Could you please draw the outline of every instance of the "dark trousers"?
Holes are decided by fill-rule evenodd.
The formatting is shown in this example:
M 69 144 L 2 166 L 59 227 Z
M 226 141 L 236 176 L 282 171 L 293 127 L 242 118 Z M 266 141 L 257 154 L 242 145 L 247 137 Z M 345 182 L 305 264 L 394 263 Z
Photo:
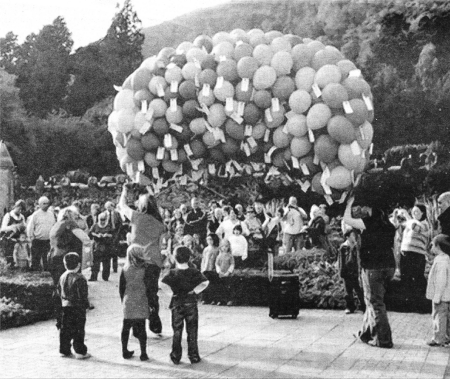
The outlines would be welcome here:
M 122 348 L 123 352 L 127 352 L 128 342 L 131 328 L 133 330 L 133 336 L 139 340 L 141 352 L 141 355 L 146 354 L 147 334 L 145 328 L 145 319 L 123 319 L 123 325 L 121 335 Z
M 74 307 L 63 307 L 61 317 L 60 342 L 60 353 L 67 355 L 71 354 L 71 343 L 73 339 L 73 347 L 76 353 L 83 355 L 87 353 L 87 348 L 84 342 L 85 334 L 86 310 Z
M 93 264 L 91 271 L 91 278 L 97 280 L 97 277 L 100 270 L 100 265 L 102 265 L 102 279 L 106 281 L 109 279 L 111 268 L 111 257 L 108 255 L 104 255 L 103 253 L 97 252 L 94 251 L 94 255 Z
M 4 255 L 7 265 L 11 265 L 9 266 L 14 268 L 15 264 L 13 256 L 14 247 L 17 241 L 8 239 L 4 239 L 3 242 Z
M 203 274 L 208 280 L 209 281 L 209 285 L 208 286 L 201 294 L 202 301 L 206 303 L 210 303 L 214 300 L 216 291 L 217 291 L 218 274 L 214 271 L 207 271 L 203 272 Z
M 425 296 L 426 288 L 427 284 L 426 280 L 424 276 L 426 261 L 425 257 L 423 254 L 407 251 L 401 255 L 400 262 L 401 281 L 405 287 L 405 291 L 407 296 L 414 297 L 419 295 L 421 296 Z
M 360 304 L 360 308 L 363 312 L 366 309 L 365 304 L 364 295 L 363 291 L 360 286 L 358 276 L 343 277 L 345 287 L 346 295 L 345 293 L 346 308 L 353 312 L 356 308 L 354 300 L 354 291 L 359 299 Z
M 41 269 L 41 258 L 42 260 L 43 271 L 48 271 L 47 256 L 50 249 L 50 240 L 40 240 L 34 239 L 36 240 L 32 240 L 31 251 L 31 268 L 33 271 L 37 271 Z
M 384 301 L 384 297 L 389 283 L 392 279 L 395 269 L 393 268 L 386 268 L 375 270 L 362 269 L 361 275 L 363 286 L 366 309 L 363 320 L 363 324 L 359 336 L 362 341 L 366 342 L 373 341 L 376 346 L 381 347 L 392 347 L 392 336 L 386 309 Z
M 161 333 L 162 329 L 162 324 L 159 315 L 159 301 L 158 292 L 159 288 L 158 285 L 159 277 L 161 272 L 161 268 L 156 265 L 151 264 L 146 266 L 146 274 L 147 282 L 146 284 L 148 289 L 147 293 L 147 297 L 150 310 L 149 327 L 151 331 L 157 334 Z
M 184 323 L 186 323 L 186 327 L 188 348 L 188 356 L 190 360 L 199 358 L 198 343 L 198 312 L 197 303 L 186 303 L 178 306 L 172 309 L 172 327 L 174 332 L 171 356 L 173 360 L 179 361 L 182 356 L 182 346 L 181 346 Z

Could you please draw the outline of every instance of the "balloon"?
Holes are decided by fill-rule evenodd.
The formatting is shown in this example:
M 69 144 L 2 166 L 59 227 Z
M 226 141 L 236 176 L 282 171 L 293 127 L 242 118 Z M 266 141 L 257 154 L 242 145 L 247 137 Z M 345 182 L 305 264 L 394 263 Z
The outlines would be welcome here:
M 182 129 L 181 133 L 173 129 L 170 130 L 170 132 L 177 140 L 180 144 L 183 144 L 188 142 L 193 135 L 188 125 L 188 124 L 183 123 L 182 125 L 179 125 Z
M 340 51 L 330 46 L 326 46 L 325 49 L 319 51 L 315 53 L 312 62 L 312 66 L 317 72 L 320 68 L 325 65 L 335 65 L 344 58 Z
M 153 121 L 152 129 L 154 133 L 160 136 L 162 136 L 169 132 L 169 125 L 165 118 L 161 117 L 162 118 L 158 118 Z
M 239 82 L 236 86 L 235 91 L 236 96 L 236 100 L 242 102 L 249 102 L 251 99 L 253 91 L 253 86 L 251 82 L 249 82 L 245 91 L 243 91 L 243 82 Z
M 291 140 L 290 145 L 290 150 L 292 154 L 292 156 L 299 158 L 304 156 L 308 154 L 311 150 L 312 149 L 312 145 L 308 138 L 304 137 L 295 137 Z
M 258 60 L 251 56 L 247 57 L 240 58 L 237 64 L 237 69 L 238 75 L 242 78 L 247 78 L 252 79 L 255 73 L 259 66 L 259 64 Z
M 236 140 L 244 140 L 244 126 L 239 124 L 233 120 L 229 118 L 226 122 L 225 127 L 226 133 L 231 137 Z
M 153 118 L 163 117 L 165 114 L 167 109 L 167 105 L 165 101 L 157 98 L 152 100 L 149 105 L 149 109 L 153 109 Z
M 231 43 L 229 44 L 234 43 L 234 41 L 227 32 L 222 31 L 217 33 L 212 37 L 212 40 L 214 46 L 215 46 L 225 41 Z
M 188 118 L 193 118 L 198 117 L 202 114 L 201 113 L 197 108 L 201 107 L 200 106 L 199 103 L 195 100 L 192 99 L 185 102 L 182 107 L 184 116 Z
M 212 89 L 215 85 L 217 80 L 218 75 L 217 74 L 214 70 L 210 69 L 204 69 L 200 74 L 198 78 L 199 80 L 200 87 L 203 87 L 204 84 L 209 84 Z
M 256 105 L 252 103 L 248 103 L 245 107 L 243 116 L 245 124 L 254 125 L 260 120 L 262 116 L 262 112 L 261 111 Z
M 167 122 L 175 124 L 177 124 L 181 123 L 183 119 L 183 115 L 182 108 L 179 106 L 177 106 L 175 111 L 172 111 L 171 107 L 168 108 L 165 115 L 166 117 Z
M 284 161 L 285 163 L 284 156 L 284 150 L 278 150 L 274 152 L 271 157 L 272 162 L 275 167 L 284 167 Z
M 144 67 L 139 67 L 134 73 L 131 78 L 131 85 L 134 91 L 138 91 L 143 89 L 147 89 L 151 78 L 152 74 L 150 70 Z
M 280 36 L 273 39 L 270 45 L 271 49 L 275 52 L 273 53 L 281 52 L 285 52 L 290 53 L 290 52 L 292 48 L 291 44 L 284 36 Z
M 181 97 L 186 100 L 195 99 L 196 99 L 197 95 L 196 94 L 196 87 L 194 81 L 190 80 L 184 80 L 179 86 L 178 91 Z
M 355 129 L 355 137 L 362 149 L 368 149 L 370 146 L 372 142 L 373 136 L 374 133 L 373 128 L 370 122 L 364 122 L 362 125 Z
M 270 65 L 272 58 L 274 54 L 270 46 L 263 44 L 259 44 L 261 45 L 256 46 L 253 51 L 253 56 L 259 63 L 259 65 Z
M 333 161 L 337 155 L 338 151 L 338 143 L 334 140 L 327 134 L 324 134 L 319 136 L 316 140 L 314 144 L 314 150 L 315 154 L 321 162 L 325 163 L 329 163 Z
M 319 166 L 314 164 L 314 160 L 312 156 L 310 155 L 307 156 L 303 157 L 299 160 L 299 164 L 302 165 L 306 165 L 308 169 L 309 173 L 309 174 L 313 175 L 321 170 Z
M 152 152 L 146 152 L 144 156 L 144 162 L 150 167 L 155 168 L 153 167 L 157 167 L 160 165 L 160 161 L 156 159 L 156 154 Z
M 326 179 L 326 183 L 332 188 L 337 189 L 345 189 L 351 185 L 352 183 L 352 179 L 351 174 L 349 170 L 342 166 L 338 166 L 331 171 L 330 177 Z
M 304 90 L 308 92 L 310 91 L 314 82 L 314 78 L 316 73 L 315 70 L 309 67 L 303 67 L 297 71 L 295 78 L 295 82 L 297 89 L 302 90 Z
M 126 78 L 121 87 L 122 87 L 122 90 L 128 89 L 129 90 L 133 90 L 132 83 L 132 79 L 133 73 Z
M 279 126 L 283 123 L 285 116 L 285 112 L 284 108 L 281 104 L 280 106 L 280 110 L 279 111 L 275 111 L 271 110 L 271 116 L 273 120 L 271 121 L 268 120 L 267 115 L 265 115 L 265 120 L 264 118 L 265 123 L 268 128 L 274 128 Z
M 205 146 L 200 140 L 196 139 L 192 141 L 191 140 L 190 146 L 192 151 L 195 158 L 199 158 L 203 157 L 206 153 L 206 148 Z
M 366 106 L 363 100 L 359 99 L 353 99 L 349 101 L 351 107 L 353 111 L 353 113 L 346 114 L 347 119 L 351 121 L 354 126 L 359 126 L 365 122 L 368 118 L 368 111 Z
M 197 135 L 201 135 L 205 133 L 206 129 L 206 127 L 205 120 L 202 118 L 198 118 L 194 119 L 190 122 L 189 127 L 192 132 Z
M 179 67 L 182 68 L 187 62 L 186 56 L 183 54 L 176 54 L 171 57 L 170 62 L 175 64 Z
M 143 159 L 145 152 L 141 143 L 139 140 L 132 138 L 128 140 L 126 147 L 128 156 L 133 159 L 137 161 L 139 161 Z
M 233 57 L 236 62 L 237 62 L 244 57 L 252 57 L 253 49 L 253 47 L 248 43 L 240 43 L 242 44 L 237 44 L 234 50 Z
M 321 184 L 321 179 L 322 173 L 320 172 L 316 174 L 315 174 L 311 182 L 311 186 L 312 190 L 320 195 L 325 195 L 325 192 Z
M 134 94 L 134 99 L 139 105 L 143 100 L 147 101 L 147 105 L 154 97 L 150 92 L 148 89 L 143 89 L 136 91 Z
M 131 109 L 124 108 L 124 109 L 119 110 L 117 113 L 117 131 L 118 131 L 122 133 L 126 133 L 131 132 L 134 128 L 134 124 L 135 112 Z
M 265 44 L 268 42 L 265 36 L 265 33 L 260 29 L 253 29 L 249 31 L 248 30 L 247 34 L 249 38 L 249 43 L 254 47 L 260 44 Z
M 170 160 L 163 160 L 162 162 L 162 166 L 165 171 L 170 173 L 174 173 L 178 171 L 180 167 L 180 164 L 181 163 Z
M 207 117 L 208 123 L 213 127 L 218 127 L 222 126 L 225 122 L 226 120 L 226 116 L 224 106 L 221 104 L 215 103 L 209 109 L 210 113 Z
M 285 149 L 283 153 L 283 157 L 286 162 L 290 162 L 292 158 L 292 154 L 290 149 L 289 147 Z
M 201 64 L 201 68 L 204 69 L 211 69 L 215 71 L 216 67 L 217 67 L 217 63 L 215 59 L 214 55 L 210 54 L 208 55 L 207 55 Z
M 225 80 L 231 82 L 236 80 L 239 78 L 237 70 L 237 64 L 234 60 L 230 59 L 229 60 L 223 61 L 218 64 L 216 71 L 218 76 L 222 76 Z
M 270 108 L 272 104 L 271 102 L 272 97 L 269 91 L 265 90 L 260 90 L 255 92 L 253 99 L 253 101 L 259 108 L 264 109 Z
M 302 44 L 303 42 L 302 38 L 296 35 L 292 34 L 287 34 L 282 37 L 284 38 L 290 42 L 291 46 L 295 46 L 298 44 Z
M 165 79 L 161 76 L 153 76 L 149 83 L 149 88 L 151 93 L 156 96 L 161 97 L 160 93 L 161 89 L 164 91 L 168 85 Z
M 209 160 L 212 163 L 225 163 L 227 160 L 223 152 L 220 147 L 214 147 L 210 149 L 209 154 L 210 155 Z
M 165 90 L 164 100 L 166 103 L 170 103 L 170 100 L 173 99 L 177 99 L 179 96 L 179 92 L 172 92 L 170 86 L 167 86 Z
M 296 90 L 290 95 L 289 100 L 289 105 L 292 111 L 293 111 L 298 114 L 301 114 L 307 111 L 311 105 L 312 100 L 310 95 L 307 91 L 303 90 Z
M 227 98 L 233 98 L 234 96 L 234 87 L 230 82 L 226 81 L 224 81 L 221 87 L 216 86 L 213 91 L 214 94 L 216 98 L 220 101 L 225 102 Z
M 200 74 L 201 73 L 201 69 L 198 65 L 193 62 L 189 62 L 185 64 L 182 69 L 182 74 L 185 80 L 195 80 L 195 76 Z
M 273 96 L 279 99 L 282 101 L 288 100 L 292 93 L 294 92 L 295 88 L 295 84 L 293 79 L 288 76 L 280 76 L 275 82 L 272 88 L 272 90 Z
M 193 47 L 188 50 L 186 54 L 186 58 L 188 62 L 198 62 L 201 64 L 208 54 L 207 52 L 198 47 Z
M 200 90 L 198 94 L 198 101 L 200 104 L 204 104 L 208 107 L 212 105 L 213 104 L 215 100 L 215 96 L 212 90 L 209 90 L 209 91 L 206 96 L 204 90 Z
M 126 169 L 128 164 L 132 164 L 135 165 L 136 163 L 136 161 L 132 158 L 125 154 L 120 160 L 119 164 L 121 168 L 122 171 L 124 172 L 128 171 Z
M 204 144 L 209 148 L 216 146 L 219 144 L 220 144 L 220 140 L 216 140 L 214 135 L 212 132 L 208 131 L 207 131 L 203 134 L 202 139 Z
M 140 130 L 135 129 L 131 131 L 130 136 L 130 137 L 134 139 L 141 140 L 142 135 L 141 134 L 139 131 Z
M 257 70 L 254 75 L 253 80 L 253 84 L 255 89 L 258 90 L 265 89 L 269 88 L 275 83 L 277 76 L 275 69 L 269 66 L 262 66 L 257 69 Z
M 264 123 L 262 122 L 258 122 L 252 129 L 252 137 L 256 140 L 262 139 L 264 136 L 267 129 Z
M 328 120 L 332 117 L 330 108 L 326 105 L 322 103 L 318 103 L 313 105 L 309 110 L 306 119 L 308 128 L 314 130 L 320 129 L 327 125 Z
M 238 102 L 234 100 L 233 101 L 233 109 L 227 109 L 225 106 L 225 112 L 228 117 L 232 115 L 233 113 L 237 112 L 238 108 Z
M 278 37 L 282 37 L 283 35 L 283 33 L 279 31 L 275 30 L 271 30 L 271 31 L 265 33 L 265 36 L 268 42 L 271 43 L 274 39 Z
M 226 140 L 226 142 L 221 145 L 221 146 L 223 153 L 229 157 L 233 157 L 239 150 L 239 146 L 238 142 L 233 139 L 229 137 L 227 137 Z
M 213 56 L 214 55 L 215 59 L 217 62 L 221 61 L 224 57 L 228 60 L 232 59 L 233 57 L 234 51 L 234 47 L 233 43 L 227 41 L 223 41 L 215 45 L 212 51 Z
M 193 42 L 194 46 L 205 49 L 207 53 L 210 53 L 212 51 L 213 45 L 212 38 L 206 35 L 198 35 Z
M 290 134 L 295 137 L 301 137 L 307 134 L 307 131 L 306 116 L 302 115 L 294 115 L 290 117 L 286 123 L 286 128 L 289 134 Z
M 185 148 L 180 148 L 182 149 L 178 149 L 178 161 L 179 163 L 183 163 L 187 161 L 188 159 L 187 155 L 184 149 Z
M 355 129 L 352 123 L 344 116 L 336 115 L 329 120 L 327 124 L 327 130 L 330 136 L 338 142 L 342 144 L 350 144 L 355 138 Z
M 297 71 L 304 67 L 309 67 L 311 63 L 311 61 L 314 55 L 314 50 L 309 47 L 305 44 L 298 44 L 293 47 L 291 52 L 293 60 L 293 67 L 295 71 Z
M 160 146 L 162 146 L 162 144 L 159 138 L 159 137 L 152 133 L 146 133 L 146 134 L 142 136 L 141 141 L 142 147 L 143 145 L 144 150 L 149 151 L 154 151 Z
M 284 127 L 280 125 L 274 132 L 273 137 L 273 141 L 274 145 L 278 148 L 283 148 L 288 147 L 291 141 L 291 137 L 287 134 L 283 132 Z
M 116 132 L 118 128 L 118 113 L 117 111 L 113 111 L 108 117 L 108 131 L 111 132 Z
M 290 53 L 285 51 L 277 51 L 272 58 L 271 62 L 271 66 L 276 70 L 278 76 L 284 75 L 288 75 L 291 71 L 294 63 L 292 57 Z
M 315 40 L 313 40 L 307 44 L 310 49 L 314 52 L 313 55 L 313 56 L 319 51 L 325 48 L 325 46 L 322 42 Z
M 316 73 L 314 80 L 318 85 L 321 88 L 325 88 L 326 85 L 330 83 L 338 83 L 341 81 L 342 75 L 340 69 L 335 65 L 329 65 L 329 64 L 321 67 Z
M 325 86 L 322 92 L 322 96 L 323 100 L 329 107 L 334 108 L 342 108 L 343 102 L 348 100 L 348 95 L 347 91 L 344 86 L 338 83 L 330 83 Z
M 351 61 L 347 59 L 343 59 L 339 61 L 336 64 L 340 70 L 342 75 L 342 78 L 345 79 L 347 78 L 350 71 L 355 70 L 357 69 L 356 65 Z
M 118 92 L 114 100 L 114 111 L 118 111 L 122 109 L 132 109 L 135 107 L 134 96 L 134 92 L 133 90 L 125 89 L 127 90 L 122 90 Z
M 348 93 L 349 99 L 360 98 L 361 98 L 363 93 L 366 97 L 371 95 L 370 87 L 368 83 L 363 79 L 359 77 L 347 77 L 343 82 L 344 87 L 346 88 Z
M 173 81 L 179 83 L 183 80 L 182 69 L 176 65 L 172 67 L 167 69 L 166 68 L 165 76 L 164 74 L 165 79 L 169 84 Z
M 230 36 L 233 41 L 236 42 L 240 41 L 244 42 L 248 42 L 249 41 L 249 37 L 248 37 L 246 32 L 242 29 L 237 28 L 230 32 Z
M 353 170 L 357 173 L 362 172 L 365 166 L 365 159 L 360 155 L 354 155 L 351 148 L 350 144 L 343 144 L 339 146 L 338 152 L 338 156 L 339 160 L 347 169 L 351 171 Z
M 137 112 L 135 115 L 134 124 L 134 130 L 131 132 L 138 131 L 139 131 L 147 121 L 145 117 L 145 114 L 141 112 Z
M 178 54 L 186 54 L 188 50 L 190 50 L 193 46 L 194 48 L 194 44 L 190 42 L 186 41 L 185 41 L 181 43 L 180 43 L 176 49 L 175 53 Z

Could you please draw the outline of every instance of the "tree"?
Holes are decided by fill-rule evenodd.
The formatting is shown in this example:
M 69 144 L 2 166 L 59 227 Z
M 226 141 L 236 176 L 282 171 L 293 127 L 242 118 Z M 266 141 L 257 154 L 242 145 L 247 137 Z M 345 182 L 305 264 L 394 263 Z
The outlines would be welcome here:
M 16 58 L 17 51 L 19 46 L 17 42 L 17 36 L 12 32 L 8 32 L 4 38 L 0 38 L 0 68 L 7 70 L 5 71 L 11 74 L 14 74 L 15 68 L 15 64 L 17 57 Z
M 63 105 L 63 100 L 67 92 L 67 88 L 70 78 L 70 61 L 69 57 L 73 43 L 70 33 L 63 18 L 58 16 L 51 25 L 47 25 L 40 31 L 38 35 L 32 34 L 28 36 L 26 40 L 20 47 L 18 53 L 16 74 L 17 74 L 16 84 L 20 91 L 20 96 L 28 113 L 40 117 L 44 117 L 49 113 L 53 111 L 58 111 Z

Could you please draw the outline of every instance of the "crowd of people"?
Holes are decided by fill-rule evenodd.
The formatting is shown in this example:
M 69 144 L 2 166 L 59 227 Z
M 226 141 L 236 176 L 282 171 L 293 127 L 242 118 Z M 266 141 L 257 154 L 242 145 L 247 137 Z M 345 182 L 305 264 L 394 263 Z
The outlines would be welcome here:
M 6 261 L 12 266 L 25 269 L 49 271 L 56 287 L 55 306 L 60 334 L 60 354 L 70 356 L 70 340 L 78 357 L 85 358 L 89 355 L 84 344 L 84 324 L 86 320 L 86 308 L 92 307 L 87 298 L 87 282 L 79 271 L 91 261 L 91 275 L 88 281 L 97 281 L 101 270 L 103 281 L 108 281 L 112 271 L 118 271 L 117 256 L 126 256 L 126 263 L 120 274 L 120 294 L 123 304 L 124 319 L 121 337 L 124 358 L 130 358 L 134 354 L 127 349 L 130 330 L 141 343 L 141 360 L 147 360 L 145 319 L 149 320 L 150 331 L 161 334 L 162 325 L 159 315 L 159 288 L 173 291 L 171 305 L 174 336 L 170 358 L 176 364 L 181 360 L 181 335 L 185 321 L 188 338 L 188 356 L 192 363 L 200 361 L 197 344 L 198 322 L 197 295 L 202 292 L 202 302 L 233 305 L 229 280 L 236 268 L 249 267 L 257 260 L 272 255 L 284 254 L 312 246 L 332 250 L 327 234 L 331 224 L 324 204 L 312 206 L 309 216 L 297 203 L 296 197 L 291 196 L 286 207 L 280 207 L 273 215 L 258 201 L 251 205 L 231 204 L 224 200 L 209 202 L 208 207 L 201 208 L 199 198 L 172 210 L 158 208 L 155 198 L 146 192 L 136 193 L 130 203 L 129 187 L 125 184 L 118 203 L 109 200 L 102 204 L 91 202 L 89 214 L 82 215 L 78 201 L 62 209 L 55 209 L 46 196 L 41 197 L 34 212 L 24 217 L 26 206 L 20 199 L 4 217 L 0 229 Z M 356 311 L 354 292 L 364 313 L 363 325 L 359 333 L 360 341 L 389 349 L 393 344 L 384 298 L 388 284 L 393 278 L 407 283 L 410 291 L 422 291 L 433 303 L 433 338 L 429 343 L 432 347 L 449 344 L 450 295 L 450 191 L 439 196 L 440 217 L 440 233 L 430 242 L 430 226 L 427 220 L 427 208 L 422 204 L 417 204 L 408 212 L 399 208 L 390 215 L 366 199 L 349 198 L 342 220 L 342 232 L 346 240 L 340 247 L 337 261 L 346 289 L 346 314 Z M 427 282 L 424 275 L 425 261 L 435 258 Z

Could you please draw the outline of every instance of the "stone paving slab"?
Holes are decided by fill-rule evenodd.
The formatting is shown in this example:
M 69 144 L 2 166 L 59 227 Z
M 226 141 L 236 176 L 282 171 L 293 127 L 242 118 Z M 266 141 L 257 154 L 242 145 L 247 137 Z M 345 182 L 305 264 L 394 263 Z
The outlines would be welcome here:
M 354 337 L 362 320 L 362 313 L 345 315 L 343 311 L 301 309 L 298 319 L 271 320 L 268 316 L 268 309 L 260 307 L 235 307 L 200 305 L 199 347 L 203 362 L 192 366 L 186 356 L 187 342 L 183 341 L 184 356 L 180 365 L 174 366 L 169 359 L 171 344 L 171 327 L 167 296 L 161 294 L 161 317 L 163 321 L 163 336 L 157 336 L 149 332 L 148 341 L 149 362 L 139 361 L 139 345 L 137 340 L 130 336 L 129 349 L 134 350 L 138 356 L 128 360 L 122 359 L 120 337 L 122 321 L 122 312 L 118 289 L 118 274 L 112 274 L 109 282 L 89 283 L 90 298 L 97 308 L 87 313 L 86 343 L 93 358 L 81 362 L 72 358 L 60 358 L 58 352 L 58 332 L 52 320 L 0 332 L 0 378 L 359 378 L 450 378 L 450 348 L 431 348 L 424 343 L 431 335 L 431 315 L 389 312 L 389 317 L 393 331 L 394 349 L 378 349 L 358 342 Z

